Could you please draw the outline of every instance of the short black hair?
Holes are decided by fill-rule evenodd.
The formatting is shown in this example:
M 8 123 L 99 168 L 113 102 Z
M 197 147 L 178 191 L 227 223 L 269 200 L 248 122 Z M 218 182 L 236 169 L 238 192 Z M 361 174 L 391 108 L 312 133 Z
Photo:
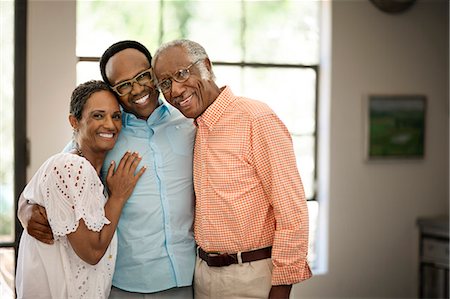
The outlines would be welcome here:
M 120 41 L 115 43 L 108 48 L 103 54 L 100 59 L 100 69 L 101 75 L 104 81 L 110 86 L 112 86 L 106 75 L 106 70 L 105 72 L 106 65 L 110 58 L 117 53 L 128 48 L 132 48 L 137 50 L 144 54 L 147 58 L 150 66 L 152 61 L 152 57 L 149 51 L 145 46 L 140 43 L 136 41 L 130 40 Z
M 110 92 L 112 92 L 107 84 L 102 81 L 98 80 L 91 80 L 77 86 L 73 91 L 71 96 L 70 107 L 70 114 L 74 116 L 77 120 L 81 120 L 84 107 L 88 99 L 95 93 L 104 90 Z

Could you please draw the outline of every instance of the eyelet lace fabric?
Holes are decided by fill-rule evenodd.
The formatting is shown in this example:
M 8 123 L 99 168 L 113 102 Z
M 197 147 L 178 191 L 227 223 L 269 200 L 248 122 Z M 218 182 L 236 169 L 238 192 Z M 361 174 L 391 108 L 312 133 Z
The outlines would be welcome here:
M 67 239 L 67 235 L 77 230 L 80 219 L 83 219 L 86 225 L 90 230 L 98 232 L 110 221 L 105 217 L 104 206 L 107 199 L 104 193 L 104 187 L 94 168 L 86 159 L 73 154 L 61 153 L 51 157 L 41 166 L 24 190 L 23 195 L 29 202 L 38 204 L 45 207 L 48 219 L 54 235 L 55 241 L 54 245 L 49 246 L 35 240 L 24 231 L 21 241 L 26 248 L 19 247 L 19 254 L 17 280 L 19 281 L 18 294 L 27 297 L 27 290 L 39 290 L 41 295 L 53 297 L 57 294 L 67 294 L 62 297 L 73 298 L 107 298 L 110 291 L 117 251 L 117 236 L 114 236 L 105 254 L 98 264 L 92 265 L 85 262 L 75 253 Z M 46 275 L 37 276 L 33 274 L 44 269 Z M 39 294 L 32 293 L 28 296 L 35 297 Z
M 49 174 L 44 175 L 44 201 L 49 221 L 56 239 L 60 237 L 76 231 L 80 219 L 83 219 L 86 225 L 90 230 L 98 232 L 103 228 L 104 224 L 110 224 L 109 220 L 105 217 L 104 210 L 104 206 L 106 199 L 103 193 L 103 185 L 96 172 L 87 160 L 75 155 L 70 155 L 64 164 L 60 163 L 54 165 Z

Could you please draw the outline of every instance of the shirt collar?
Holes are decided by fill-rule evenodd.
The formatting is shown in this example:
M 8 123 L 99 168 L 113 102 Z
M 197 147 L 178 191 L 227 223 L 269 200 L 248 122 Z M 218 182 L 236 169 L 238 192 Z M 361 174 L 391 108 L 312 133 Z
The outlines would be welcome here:
M 171 115 L 172 111 L 174 108 L 160 98 L 158 100 L 158 106 L 152 113 L 146 121 L 147 124 L 150 125 L 157 123 L 158 123 L 167 115 Z M 137 121 L 141 121 L 143 122 L 144 120 L 137 118 L 134 114 L 123 111 L 122 107 L 121 106 L 122 114 L 122 122 L 124 127 L 125 127 L 130 124 Z
M 197 127 L 199 121 L 203 123 L 207 126 L 209 130 L 212 130 L 214 126 L 219 120 L 228 108 L 230 104 L 234 102 L 236 98 L 232 92 L 229 86 L 222 87 L 219 95 L 201 115 L 195 119 L 194 123 Z

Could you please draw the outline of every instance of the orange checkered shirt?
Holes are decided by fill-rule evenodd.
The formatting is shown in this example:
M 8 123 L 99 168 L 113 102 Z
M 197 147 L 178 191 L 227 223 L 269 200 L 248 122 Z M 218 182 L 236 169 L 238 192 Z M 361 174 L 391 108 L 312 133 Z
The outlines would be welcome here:
M 307 262 L 308 240 L 308 212 L 302 183 L 297 167 L 290 134 L 284 124 L 265 103 L 234 96 L 229 87 L 224 87 L 218 98 L 195 121 L 198 127 L 194 150 L 194 184 L 196 196 L 195 223 L 194 231 L 197 244 L 207 252 L 219 252 L 234 253 L 272 246 L 272 259 L 274 266 L 272 276 L 272 285 L 292 284 L 307 279 L 312 275 Z

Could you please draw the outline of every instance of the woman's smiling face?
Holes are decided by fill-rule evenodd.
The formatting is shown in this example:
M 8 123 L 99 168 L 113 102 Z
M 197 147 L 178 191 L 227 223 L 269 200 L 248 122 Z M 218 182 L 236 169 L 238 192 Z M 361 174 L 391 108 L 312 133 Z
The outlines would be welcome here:
M 111 150 L 114 146 L 120 133 L 122 124 L 120 107 L 114 94 L 109 91 L 102 90 L 92 94 L 85 104 L 83 110 L 81 119 L 77 121 L 77 141 L 84 148 L 89 148 L 90 151 L 95 152 Z

